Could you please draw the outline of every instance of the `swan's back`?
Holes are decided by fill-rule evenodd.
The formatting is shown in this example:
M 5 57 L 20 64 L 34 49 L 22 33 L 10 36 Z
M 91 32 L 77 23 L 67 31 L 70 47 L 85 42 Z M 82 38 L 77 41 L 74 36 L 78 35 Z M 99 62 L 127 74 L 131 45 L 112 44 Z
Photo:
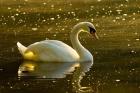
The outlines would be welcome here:
M 32 44 L 31 45 L 27 47 L 26 54 L 28 51 L 32 51 L 34 54 L 36 58 L 35 59 L 35 60 L 40 61 L 48 61 L 67 62 L 77 61 L 79 60 L 79 56 L 75 50 L 69 46 L 64 43 L 60 41 L 54 40 L 46 40 Z M 26 59 L 28 59 L 27 57 Z

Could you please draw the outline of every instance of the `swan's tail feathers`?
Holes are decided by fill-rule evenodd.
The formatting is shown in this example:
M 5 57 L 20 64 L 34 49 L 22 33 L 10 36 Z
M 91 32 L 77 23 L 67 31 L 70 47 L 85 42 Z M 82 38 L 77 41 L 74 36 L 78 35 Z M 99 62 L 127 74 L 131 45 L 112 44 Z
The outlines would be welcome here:
M 24 55 L 25 50 L 26 52 L 27 47 L 23 46 L 20 42 L 17 42 L 18 49 L 21 54 Z

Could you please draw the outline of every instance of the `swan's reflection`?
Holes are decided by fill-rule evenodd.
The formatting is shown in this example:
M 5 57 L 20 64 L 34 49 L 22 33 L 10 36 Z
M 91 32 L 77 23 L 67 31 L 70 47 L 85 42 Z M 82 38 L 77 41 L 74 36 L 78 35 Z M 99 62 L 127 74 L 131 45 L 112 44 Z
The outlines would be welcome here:
M 67 75 L 65 74 L 69 74 L 74 71 L 74 68 L 79 66 L 79 63 L 67 63 L 49 62 L 51 63 L 47 62 L 49 63 L 41 62 L 37 62 L 28 61 L 24 62 L 24 63 L 20 65 L 18 72 L 18 76 L 21 77 L 29 76 L 33 76 L 37 78 L 63 78 Z
M 82 91 L 86 91 L 88 90 L 89 92 L 90 88 L 85 87 L 81 87 L 80 82 L 86 71 L 87 72 L 89 70 L 92 65 L 92 62 L 80 62 L 82 63 L 76 62 L 49 62 L 51 63 L 47 62 L 48 63 L 42 62 L 37 62 L 25 61 L 27 62 L 22 62 L 24 63 L 20 65 L 18 72 L 18 76 L 21 77 L 27 77 L 31 76 L 29 77 L 44 78 L 54 79 L 57 78 L 66 78 L 64 77 L 68 74 L 74 74 L 72 75 L 73 77 L 72 81 L 73 91 L 74 91 L 81 93 Z

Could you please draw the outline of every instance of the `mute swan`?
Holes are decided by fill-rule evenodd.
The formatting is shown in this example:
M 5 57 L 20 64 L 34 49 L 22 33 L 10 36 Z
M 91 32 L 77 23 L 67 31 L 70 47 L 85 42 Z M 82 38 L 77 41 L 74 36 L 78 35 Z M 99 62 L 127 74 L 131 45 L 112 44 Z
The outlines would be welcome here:
M 91 53 L 86 49 L 82 46 L 78 39 L 78 36 L 80 32 L 87 32 L 91 34 L 96 38 L 98 39 L 98 37 L 95 32 L 96 32 L 95 28 L 93 24 L 89 22 L 81 22 L 77 24 L 73 27 L 73 28 L 71 32 L 70 37 L 73 48 L 66 44 L 61 41 L 55 40 L 45 40 L 38 42 L 32 44 L 27 47 L 23 46 L 21 43 L 17 42 L 17 45 L 20 52 L 24 58 L 24 59 L 28 60 L 37 61 L 54 62 L 76 62 L 93 61 L 93 57 Z

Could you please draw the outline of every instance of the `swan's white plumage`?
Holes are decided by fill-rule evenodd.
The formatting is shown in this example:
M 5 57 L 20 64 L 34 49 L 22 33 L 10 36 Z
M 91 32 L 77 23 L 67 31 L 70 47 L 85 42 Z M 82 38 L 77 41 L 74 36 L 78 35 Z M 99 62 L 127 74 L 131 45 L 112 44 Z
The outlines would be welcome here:
M 89 27 L 94 29 L 91 30 L 95 30 L 93 24 L 89 22 L 81 22 L 74 26 L 74 28 L 73 28 L 70 36 L 72 45 L 73 45 L 73 48 L 66 44 L 60 41 L 56 40 L 46 40 L 38 42 L 35 43 L 30 45 L 27 47 L 23 46 L 22 44 L 18 42 L 17 45 L 20 52 L 23 56 L 25 59 L 30 60 L 38 61 L 55 62 L 70 62 L 81 61 L 79 62 L 86 61 L 93 61 L 93 57 L 91 53 L 86 49 L 82 46 L 78 39 L 78 35 L 81 31 L 82 28 L 84 32 L 86 32 L 90 33 L 91 29 L 90 31 Z
M 43 41 L 37 42 L 28 46 L 27 49 L 23 55 L 23 56 L 27 53 L 29 52 L 27 51 L 32 51 L 34 54 L 36 58 L 35 58 L 32 60 L 39 61 L 47 61 L 51 62 L 50 61 L 54 62 L 58 61 L 56 62 L 62 62 L 67 61 L 65 62 L 70 62 L 74 61 L 72 62 L 78 61 L 79 57 L 79 56 L 75 50 L 69 46 L 64 43 L 60 41 L 54 40 L 45 40 Z M 21 51 L 21 48 L 20 47 L 22 46 L 18 46 Z M 25 57 L 27 58 L 25 59 L 31 59 L 29 58 Z

